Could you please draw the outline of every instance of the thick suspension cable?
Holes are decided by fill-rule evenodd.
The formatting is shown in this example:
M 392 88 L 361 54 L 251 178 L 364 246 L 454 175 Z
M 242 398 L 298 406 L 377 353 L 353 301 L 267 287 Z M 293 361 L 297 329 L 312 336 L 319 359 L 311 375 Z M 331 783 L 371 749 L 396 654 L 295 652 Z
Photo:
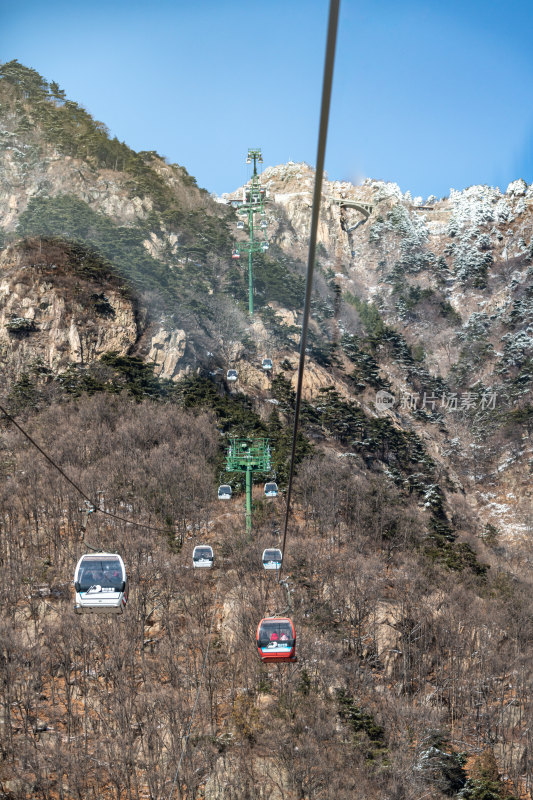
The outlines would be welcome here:
M 311 225 L 307 267 L 304 311 L 300 344 L 299 363 L 295 404 L 292 444 L 282 548 L 282 560 L 279 571 L 281 576 L 284 559 L 291 500 L 297 439 L 302 392 L 306 345 L 312 290 L 317 234 L 324 167 L 334 66 L 340 0 L 330 0 L 327 38 L 319 129 L 316 169 L 313 199 Z
M 200 692 L 203 684 L 207 661 L 211 642 L 211 638 L 216 611 L 220 579 L 220 575 L 217 581 L 213 610 L 208 636 L 207 648 L 204 656 L 203 663 L 194 703 L 188 725 L 187 730 L 182 746 L 180 757 L 168 797 L 168 800 L 172 800 L 172 796 L 177 783 L 182 763 L 186 753 L 189 739 L 199 700 Z
M 157 532 L 168 533 L 168 528 L 160 528 L 137 522 L 105 510 L 101 508 L 85 493 L 83 489 L 70 478 L 65 472 L 24 429 L 0 404 L 0 410 L 8 421 L 15 426 L 30 443 L 37 449 L 53 468 L 57 470 L 68 483 L 93 507 L 94 511 L 122 522 L 138 527 Z

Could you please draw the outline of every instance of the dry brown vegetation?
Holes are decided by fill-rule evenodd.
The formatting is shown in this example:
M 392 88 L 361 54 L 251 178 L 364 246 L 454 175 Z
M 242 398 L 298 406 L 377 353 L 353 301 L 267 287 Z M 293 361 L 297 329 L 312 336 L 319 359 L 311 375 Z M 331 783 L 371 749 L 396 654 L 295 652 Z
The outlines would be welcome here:
M 89 520 L 87 542 L 123 554 L 132 588 L 126 613 L 120 618 L 75 617 L 71 585 L 75 563 L 85 546 L 79 541 L 80 497 L 13 429 L 4 430 L 1 442 L 1 630 L 0 794 L 7 798 L 226 798 L 377 798 L 400 800 L 454 796 L 466 779 L 458 753 L 465 752 L 472 777 L 481 774 L 490 755 L 495 797 L 530 794 L 532 777 L 530 716 L 532 624 L 529 586 L 494 568 L 488 578 L 466 578 L 431 565 L 423 554 L 424 516 L 414 501 L 407 501 L 375 475 L 372 479 L 332 453 L 305 461 L 298 475 L 296 511 L 288 542 L 286 588 L 260 570 L 261 548 L 274 543 L 283 501 L 257 501 L 254 538 L 244 537 L 241 500 L 215 505 L 214 469 L 217 435 L 211 416 L 187 414 L 173 406 L 99 395 L 44 410 L 27 423 L 31 432 L 92 497 L 100 491 L 105 510 L 159 527 L 172 520 L 168 535 L 139 529 L 94 513 Z M 299 664 L 266 668 L 257 657 L 254 639 L 258 619 L 269 613 L 288 613 L 297 625 Z M 192 546 L 205 539 L 215 547 L 216 569 L 200 575 L 191 570 Z M 199 700 L 180 774 L 176 773 L 198 686 Z M 213 630 L 204 674 L 202 670 L 212 618 Z

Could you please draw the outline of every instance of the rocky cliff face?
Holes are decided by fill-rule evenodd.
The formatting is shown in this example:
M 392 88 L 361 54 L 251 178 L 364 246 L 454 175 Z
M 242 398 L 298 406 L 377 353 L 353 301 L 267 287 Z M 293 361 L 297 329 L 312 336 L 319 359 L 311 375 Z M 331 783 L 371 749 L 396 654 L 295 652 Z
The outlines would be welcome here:
M 533 332 L 532 280 L 533 232 L 533 187 L 517 179 L 505 191 L 485 186 L 473 186 L 461 192 L 452 190 L 448 198 L 413 198 L 396 185 L 367 179 L 362 186 L 325 180 L 318 235 L 318 285 L 336 317 L 327 327 L 333 345 L 346 333 L 364 337 L 360 318 L 373 306 L 379 318 L 366 351 L 375 357 L 392 395 L 388 409 L 376 410 L 376 387 L 355 394 L 367 412 L 383 413 L 405 428 L 418 431 L 432 456 L 453 474 L 458 491 L 465 492 L 481 524 L 493 526 L 510 542 L 531 535 L 531 502 L 530 478 L 533 453 L 529 426 L 523 427 L 514 438 L 501 433 L 505 419 L 521 413 L 531 415 Z M 309 232 L 314 173 L 308 165 L 291 163 L 264 170 L 261 178 L 269 193 L 269 238 L 283 253 L 305 259 Z M 401 338 L 391 345 L 389 334 L 383 335 L 383 325 L 394 329 Z M 354 386 L 336 380 L 336 387 L 353 396 Z M 222 197 L 227 201 L 242 197 L 242 189 Z M 311 356 L 310 375 L 317 371 Z
M 127 176 L 110 170 L 92 169 L 81 160 L 59 153 L 54 146 L 20 141 L 20 136 L 7 129 L 0 132 L 0 202 L 2 209 L 0 225 L 8 231 L 15 229 L 20 215 L 25 211 L 31 198 L 56 196 L 65 193 L 74 194 L 95 210 L 106 214 L 119 224 L 128 224 L 145 218 L 154 205 L 150 198 L 131 197 L 127 185 Z
M 30 239 L 26 244 L 7 247 L 0 256 L 0 349 L 3 372 L 12 379 L 17 379 L 32 367 L 43 366 L 56 374 L 62 372 L 71 364 L 86 366 L 107 352 L 128 353 L 135 344 L 140 333 L 140 321 L 133 301 L 110 276 L 103 275 L 98 279 L 91 278 L 86 269 L 88 256 L 77 248 Z
M 71 366 L 87 367 L 107 353 L 130 355 L 141 352 L 154 367 L 155 374 L 162 379 L 177 379 L 190 370 L 187 348 L 188 340 L 185 331 L 175 328 L 169 331 L 162 325 L 147 322 L 147 312 L 139 299 L 123 286 L 91 252 L 64 242 L 45 239 L 29 239 L 7 247 L 0 255 L 0 355 L 2 372 L 9 385 L 30 371 L 43 368 L 55 375 L 61 374 Z
M 93 210 L 107 215 L 118 225 L 131 225 L 145 220 L 157 204 L 146 185 L 139 193 L 134 176 L 117 163 L 114 169 L 79 155 L 69 155 L 45 134 L 37 122 L 34 129 L 20 126 L 22 113 L 20 105 L 13 107 L 9 105 L 10 94 L 8 88 L 0 82 L 0 97 L 4 100 L 0 107 L 0 226 L 9 232 L 16 228 L 19 218 L 32 198 L 71 194 L 84 201 Z M 152 179 L 156 186 L 158 177 L 167 188 L 170 197 L 178 202 L 185 213 L 201 210 L 205 213 L 215 215 L 220 213 L 220 209 L 205 192 L 200 191 L 194 182 L 179 165 L 167 163 L 155 153 L 148 153 L 143 156 L 153 174 Z M 177 238 L 173 237 L 169 242 L 175 244 Z
M 42 356 L 60 371 L 68 361 L 81 364 L 111 345 L 120 353 L 145 333 L 140 344 L 143 355 L 153 361 L 161 377 L 177 378 L 197 361 L 190 331 L 197 329 L 194 318 L 185 332 L 168 311 L 176 305 L 176 291 L 191 295 L 195 284 L 204 291 L 210 290 L 202 275 L 215 273 L 218 266 L 216 252 L 225 236 L 226 209 L 211 198 L 179 164 L 168 164 L 156 152 L 136 153 L 122 143 L 110 139 L 104 125 L 92 119 L 88 113 L 34 71 L 15 62 L 0 66 L 0 241 L 15 241 L 22 214 L 34 214 L 23 235 L 44 234 L 87 243 L 116 266 L 115 252 L 120 251 L 118 269 L 137 295 L 147 295 L 152 318 L 148 332 L 131 332 L 119 306 L 113 308 L 120 331 L 116 340 L 103 337 L 100 318 L 92 320 L 92 334 L 79 335 L 75 322 L 66 348 L 61 333 L 56 340 L 61 356 L 52 345 L 38 346 L 37 330 L 45 331 L 54 324 L 48 319 L 37 320 L 44 314 L 33 298 L 19 298 L 12 283 L 4 285 L 3 314 L 15 315 L 22 299 L 29 303 L 26 317 L 35 312 L 34 330 L 11 330 L 9 341 L 16 345 L 17 357 L 8 361 L 17 376 L 31 358 Z M 59 308 L 50 303 L 49 314 L 59 313 Z M 10 270 L 13 253 L 5 257 Z M 189 302 L 185 317 L 192 319 Z
M 412 199 L 408 192 L 404 194 L 396 184 L 367 180 L 360 187 L 344 182 L 325 180 L 318 233 L 319 261 L 324 268 L 336 270 L 335 277 L 344 291 L 360 291 L 366 300 L 376 298 L 390 314 L 391 322 L 402 324 L 401 308 L 387 307 L 386 300 L 394 294 L 394 283 L 399 277 L 410 284 L 439 290 L 464 320 L 481 310 L 491 314 L 510 301 L 510 289 L 525 283 L 529 276 L 533 230 L 533 188 L 520 179 L 511 183 L 505 193 L 488 186 L 473 186 L 461 192 L 451 190 L 450 197 L 440 200 L 431 196 L 424 204 L 421 198 Z M 305 257 L 309 232 L 314 172 L 306 163 L 291 163 L 265 169 L 261 179 L 269 192 L 269 235 L 281 248 Z M 243 195 L 241 188 L 222 198 L 227 200 L 238 199 Z
M 386 419 L 399 430 L 416 432 L 457 491 L 466 492 L 476 513 L 512 538 L 517 531 L 530 532 L 528 484 L 532 456 L 530 434 L 533 333 L 532 278 L 533 188 L 518 179 L 505 190 L 475 186 L 441 200 L 413 198 L 394 184 L 368 180 L 361 186 L 325 180 L 321 208 L 314 308 L 305 389 L 306 399 L 316 403 L 332 384 L 339 397 L 372 417 Z M 136 154 L 104 135 L 102 123 L 96 123 L 79 107 L 57 99 L 42 82 L 37 92 L 23 68 L 0 87 L 7 100 L 0 113 L 0 228 L 9 238 L 32 202 L 70 196 L 89 208 L 81 235 L 90 238 L 91 226 L 102 224 L 98 241 L 112 262 L 115 252 L 108 244 L 136 238 L 128 251 L 119 251 L 121 269 L 136 257 L 137 308 L 151 307 L 151 315 L 136 313 L 133 302 L 116 281 L 93 282 L 78 272 L 68 246 L 61 257 L 36 251 L 35 242 L 3 251 L 0 305 L 0 338 L 5 376 L 14 380 L 37 362 L 58 373 L 72 364 L 87 365 L 108 351 L 142 355 L 160 377 L 174 379 L 200 367 L 218 375 L 230 366 L 239 368 L 240 386 L 268 413 L 269 378 L 260 369 L 261 355 L 286 364 L 285 379 L 294 386 L 298 338 L 300 277 L 306 259 L 314 174 L 309 165 L 291 163 L 267 168 L 261 177 L 270 197 L 267 207 L 269 257 L 261 264 L 264 301 L 252 326 L 232 298 L 242 293 L 242 272 L 232 267 L 230 256 L 232 233 L 223 229 L 232 212 L 206 195 L 180 166 L 167 164 L 154 153 Z M 164 313 L 150 302 L 152 283 L 146 284 L 147 270 L 157 274 L 156 290 L 171 297 Z M 77 235 L 70 207 L 61 209 L 56 234 L 68 223 L 70 235 Z M 282 289 L 292 281 L 298 301 L 286 301 Z M 378 407 L 376 391 L 388 393 L 388 401 Z M 53 224 L 59 207 L 48 209 L 47 224 Z M 268 291 L 277 268 L 278 294 Z M 25 103 L 18 80 L 32 97 Z M 222 199 L 241 198 L 242 188 Z M 74 140 L 64 141 L 61 125 Z

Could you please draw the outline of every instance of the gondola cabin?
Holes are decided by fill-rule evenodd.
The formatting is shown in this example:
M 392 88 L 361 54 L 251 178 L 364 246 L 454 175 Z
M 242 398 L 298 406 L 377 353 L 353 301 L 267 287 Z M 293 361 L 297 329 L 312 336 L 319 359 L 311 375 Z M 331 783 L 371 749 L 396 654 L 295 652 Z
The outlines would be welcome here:
M 265 229 L 266 229 L 268 224 L 266 220 L 264 219 L 263 218 L 260 222 L 260 228 Z
M 257 645 L 260 658 L 264 662 L 284 663 L 297 661 L 296 652 L 296 636 L 294 627 L 292 621 L 288 618 L 272 617 L 262 619 L 258 626 L 257 633 Z
M 261 249 L 262 251 L 266 251 L 269 249 L 269 245 L 268 242 L 264 241 L 261 244 Z
M 203 545 L 199 545 L 194 548 L 193 555 L 193 568 L 213 568 L 214 556 L 213 549 L 211 546 Z
M 232 489 L 230 485 L 225 484 L 219 486 L 218 493 L 218 500 L 227 500 L 231 499 L 232 495 Z
M 229 369 L 227 372 L 227 381 L 229 382 L 233 382 L 237 381 L 238 377 L 238 375 L 237 370 L 233 369 Z
M 232 259 L 234 259 L 235 260 L 240 258 L 240 254 L 238 250 L 237 249 L 233 249 L 232 252 Z
M 74 575 L 75 599 L 74 609 L 77 614 L 90 613 L 99 613 L 118 614 L 123 613 L 127 602 L 127 575 L 123 560 L 118 554 L 108 553 L 90 553 L 82 556 L 78 562 Z
M 277 483 L 273 482 L 267 482 L 264 487 L 264 492 L 266 497 L 278 497 L 278 488 Z
M 268 358 L 264 358 L 262 361 L 262 369 L 266 371 L 271 371 L 273 366 L 272 361 L 272 359 Z
M 268 548 L 263 551 L 262 560 L 264 570 L 279 570 L 281 566 L 282 560 L 282 553 L 280 549 L 276 548 Z
M 237 222 L 236 226 L 238 230 L 243 230 L 244 228 L 244 222 L 241 220 Z

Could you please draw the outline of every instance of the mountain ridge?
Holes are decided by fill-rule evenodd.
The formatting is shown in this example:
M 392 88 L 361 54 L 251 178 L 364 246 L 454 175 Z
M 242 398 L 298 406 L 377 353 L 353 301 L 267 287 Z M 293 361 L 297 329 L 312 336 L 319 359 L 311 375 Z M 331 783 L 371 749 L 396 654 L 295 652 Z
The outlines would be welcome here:
M 65 711 L 51 713 L 49 690 L 27 687 L 32 724 L 21 723 L 18 704 L 7 707 L 1 723 L 29 752 L 23 767 L 10 743 L 0 778 L 5 796 L 29 796 L 41 774 L 50 798 L 62 783 L 47 726 L 71 743 L 64 721 L 91 744 L 82 758 L 90 786 L 71 767 L 64 795 L 111 794 L 112 781 L 138 779 L 151 796 L 163 796 L 185 729 L 216 592 L 209 579 L 200 585 L 188 572 L 184 555 L 197 540 L 212 541 L 220 559 L 220 598 L 199 736 L 185 780 L 191 797 L 248 797 L 246 785 L 234 785 L 232 775 L 256 771 L 247 788 L 267 785 L 270 797 L 349 798 L 363 786 L 367 797 L 415 800 L 429 790 L 436 797 L 528 796 L 532 773 L 529 743 L 531 623 L 528 566 L 531 560 L 531 335 L 532 187 L 515 180 L 506 192 L 479 186 L 421 205 L 393 184 L 326 182 L 322 204 L 288 569 L 289 591 L 269 585 L 255 569 L 253 550 L 273 543 L 283 512 L 254 489 L 254 540 L 242 530 L 239 483 L 225 513 L 215 510 L 216 481 L 225 477 L 224 451 L 229 436 L 269 436 L 279 488 L 286 486 L 313 169 L 292 163 L 263 170 L 270 249 L 255 259 L 256 315 L 246 316 L 246 282 L 230 251 L 241 236 L 230 201 L 242 197 L 242 187 L 215 202 L 182 168 L 109 139 L 104 126 L 32 70 L 12 62 L 0 68 L 0 228 L 0 333 L 5 401 L 95 496 L 105 486 L 105 506 L 120 515 L 157 523 L 168 534 L 148 540 L 115 522 L 93 522 L 90 529 L 110 548 L 118 542 L 134 566 L 133 631 L 117 628 L 117 643 L 107 641 L 104 626 L 69 628 L 66 571 L 78 544 L 78 496 L 38 466 L 12 430 L 2 431 L 4 569 L 30 571 L 25 581 L 9 577 L 16 603 L 6 595 L 6 670 L 12 662 L 24 676 L 28 666 L 65 698 Z M 259 611 L 278 612 L 288 604 L 301 629 L 300 666 L 287 676 L 265 672 L 243 647 Z M 91 765 L 97 743 L 69 695 L 71 685 L 109 749 L 111 741 L 100 724 L 110 703 L 128 749 L 128 764 L 109 750 L 103 779 Z M 56 657 L 44 631 L 61 632 L 65 645 L 63 677 L 51 682 Z M 127 697 L 135 722 L 120 716 L 116 697 Z M 224 380 L 229 366 L 239 369 L 238 390 Z M 271 378 L 260 367 L 265 355 L 275 362 Z M 81 658 L 90 659 L 94 675 L 80 673 Z M 149 705 L 156 703 L 162 724 L 152 724 Z M 40 667 L 34 645 L 42 648 L 47 667 Z M 88 655 L 83 639 L 99 641 Z M 14 642 L 29 641 L 24 654 Z

